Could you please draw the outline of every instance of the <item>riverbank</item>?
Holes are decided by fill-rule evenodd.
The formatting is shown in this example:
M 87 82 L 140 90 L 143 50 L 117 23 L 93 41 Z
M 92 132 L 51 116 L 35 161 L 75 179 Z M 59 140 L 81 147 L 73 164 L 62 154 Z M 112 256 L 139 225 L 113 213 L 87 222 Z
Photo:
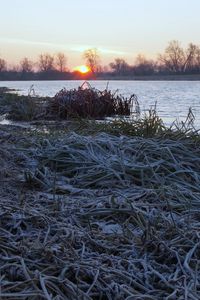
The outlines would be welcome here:
M 187 294 L 189 299 L 198 299 L 200 295 L 199 284 L 199 225 L 200 167 L 199 163 L 200 151 L 199 138 L 167 137 L 145 137 L 110 134 L 85 127 L 80 123 L 60 127 L 42 126 L 26 129 L 18 127 L 0 126 L 1 199 L 0 203 L 1 221 L 0 235 L 1 239 L 1 297 L 8 299 L 51 299 L 56 297 L 62 299 L 133 299 L 180 299 Z
M 136 81 L 200 81 L 200 74 L 189 74 L 185 75 L 185 74 L 176 75 L 170 74 L 172 75 L 164 75 L 157 74 L 153 75 L 145 75 L 137 76 L 139 75 L 131 76 L 118 76 L 120 75 L 112 76 L 101 76 L 97 78 L 100 80 L 113 80 Z
M 50 77 L 47 75 L 48 76 L 39 77 L 35 76 L 21 77 L 20 76 L 16 77 L 17 76 L 11 77 L 0 77 L 0 81 L 33 81 L 62 81 L 87 80 L 92 81 L 101 80 L 132 81 L 200 81 L 200 74 L 175 74 L 163 75 L 159 74 L 149 75 L 127 75 L 111 74 L 107 73 L 109 74 L 99 74 L 94 77 L 95 76 L 86 76 L 82 75 L 76 76 L 70 76 L 68 73 L 65 77 L 65 74 L 61 74 L 61 76 Z

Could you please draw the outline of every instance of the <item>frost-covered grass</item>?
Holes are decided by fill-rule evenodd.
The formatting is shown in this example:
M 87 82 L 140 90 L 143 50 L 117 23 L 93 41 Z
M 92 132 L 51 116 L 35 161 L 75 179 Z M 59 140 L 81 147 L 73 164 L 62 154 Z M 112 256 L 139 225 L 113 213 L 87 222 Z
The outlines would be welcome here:
M 155 131 L 141 124 L 141 131 L 136 130 L 136 125 L 115 121 L 115 126 L 83 121 L 74 125 L 49 130 L 27 131 L 9 128 L 0 130 L 1 199 L 0 204 L 1 224 L 0 233 L 1 245 L 0 250 L 1 284 L 0 297 L 8 299 L 200 299 L 200 268 L 199 264 L 200 246 L 199 234 L 200 200 L 200 141 L 197 133 L 185 124 L 175 124 L 173 130 L 167 132 L 160 121 L 161 129 Z
M 8 119 L 16 121 L 31 121 L 39 119 L 43 116 L 44 116 L 44 106 L 45 98 L 37 98 L 29 96 L 20 96 L 16 94 L 7 93 L 3 93 L 2 96 L 0 93 L 0 115 L 6 115 Z

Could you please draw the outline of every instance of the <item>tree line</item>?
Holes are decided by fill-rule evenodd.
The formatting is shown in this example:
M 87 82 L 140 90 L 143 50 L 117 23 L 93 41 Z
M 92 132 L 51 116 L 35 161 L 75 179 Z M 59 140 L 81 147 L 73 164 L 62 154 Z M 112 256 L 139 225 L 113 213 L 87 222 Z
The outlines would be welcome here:
M 114 62 L 110 63 L 110 67 L 115 74 L 131 74 L 139 76 L 142 75 L 153 75 L 158 74 L 162 75 L 179 74 L 200 74 L 200 47 L 192 43 L 189 44 L 185 50 L 181 45 L 180 42 L 173 40 L 168 45 L 164 51 L 164 53 L 158 55 L 157 59 L 148 59 L 143 55 L 140 54 L 137 56 L 133 65 L 129 65 L 125 60 L 120 58 L 116 58 Z
M 37 62 L 34 62 L 27 57 L 23 58 L 17 66 L 8 67 L 6 60 L 0 57 L 0 80 L 9 80 L 13 78 L 17 80 L 40 79 L 57 79 L 57 77 L 62 79 L 62 75 L 68 75 L 69 77 L 70 73 L 67 68 L 67 56 L 63 53 L 59 52 L 54 55 L 47 53 L 40 54 Z
M 90 67 L 91 73 L 84 76 L 95 77 L 97 78 L 108 75 L 114 78 L 118 76 L 121 77 L 126 76 L 131 77 L 135 76 L 166 75 L 177 74 L 175 75 L 184 74 L 200 74 L 200 46 L 190 43 L 184 50 L 179 41 L 174 40 L 169 42 L 163 53 L 158 55 L 157 59 L 149 59 L 140 53 L 133 62 L 133 64 L 128 64 L 124 58 L 117 57 L 107 66 L 101 66 L 101 59 L 99 51 L 95 48 L 86 50 L 83 55 L 84 61 Z M 37 62 L 33 62 L 27 57 L 23 58 L 17 66 L 12 67 L 8 67 L 8 63 L 4 59 L 0 57 L 0 80 L 6 80 L 53 79 L 72 79 L 79 78 L 80 74 L 69 70 L 67 64 L 68 60 L 65 53 L 59 52 L 54 55 L 47 53 L 40 54 Z

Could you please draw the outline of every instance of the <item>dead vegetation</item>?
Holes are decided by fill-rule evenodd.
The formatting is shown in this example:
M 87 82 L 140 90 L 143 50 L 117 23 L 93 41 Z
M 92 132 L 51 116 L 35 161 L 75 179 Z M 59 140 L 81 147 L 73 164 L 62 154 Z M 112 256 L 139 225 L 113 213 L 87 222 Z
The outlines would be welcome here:
M 135 101 L 135 118 L 117 118 L 110 121 L 80 120 L 71 121 L 73 106 L 69 106 L 64 115 L 59 115 L 59 109 L 69 101 L 70 96 L 79 94 L 84 97 L 93 91 L 89 89 L 81 91 L 65 91 L 57 95 L 57 99 L 43 101 L 43 110 L 37 110 L 41 103 L 36 101 L 34 106 L 28 104 L 26 98 L 18 98 L 16 116 L 29 116 L 27 120 L 41 120 L 31 112 L 43 113 L 49 116 L 58 115 L 55 122 L 50 118 L 43 123 L 39 121 L 27 129 L 10 126 L 0 126 L 0 244 L 0 298 L 13 300 L 64 299 L 107 299 L 126 300 L 153 299 L 168 300 L 179 299 L 198 300 L 200 296 L 200 267 L 199 263 L 200 249 L 199 221 L 200 213 L 200 142 L 199 133 L 194 127 L 194 117 L 190 109 L 185 122 L 174 122 L 170 128 L 166 127 L 153 108 L 146 114 L 140 114 L 139 107 Z M 13 106 L 16 96 L 7 96 L 7 103 L 4 92 L 1 97 L 1 109 L 10 106 L 10 110 L 3 112 L 9 114 L 14 113 Z M 51 112 L 46 110 L 48 101 L 57 101 Z M 90 102 L 88 107 L 87 116 L 92 111 Z M 101 99 L 105 95 L 95 91 Z M 107 94 L 104 100 L 114 96 Z M 111 111 L 108 104 L 106 113 Z M 79 103 L 76 108 L 81 112 Z M 99 100 L 97 107 L 101 107 Z M 60 120 L 68 118 L 66 122 Z M 33 102 L 34 98 L 28 97 Z
M 0 132 L 1 170 L 1 190 L 0 213 L 1 217 L 0 236 L 1 243 L 0 252 L 0 295 L 2 299 L 136 299 L 200 299 L 200 268 L 199 264 L 200 246 L 199 226 L 200 196 L 200 141 L 195 131 L 190 128 L 188 123 L 170 133 L 153 129 L 148 125 L 148 137 L 145 124 L 156 124 L 144 119 L 144 125 L 140 124 L 142 134 L 131 135 L 134 131 L 135 125 L 130 129 L 131 124 L 115 125 L 114 135 L 110 133 L 111 123 L 107 128 L 107 133 L 100 131 L 105 124 L 81 123 L 76 125 L 76 134 L 65 130 L 45 133 L 38 130 L 25 131 L 19 128 L 2 127 Z M 125 134 L 128 127 L 129 137 Z M 86 130 L 92 134 L 85 135 Z M 119 135 L 124 127 L 123 135 Z
M 88 83 L 84 83 L 82 86 L 77 89 L 68 90 L 64 89 L 58 92 L 55 96 L 49 103 L 47 108 L 47 112 L 54 117 L 65 119 L 77 117 L 82 118 L 89 118 L 98 119 L 113 116 L 129 116 L 131 113 L 131 109 L 135 100 L 137 96 L 133 95 L 129 98 L 125 98 L 114 93 L 107 89 L 102 91 L 92 88 Z
M 100 118 L 119 116 L 130 116 L 132 111 L 138 104 L 136 95 L 126 98 L 118 94 L 107 89 L 102 91 L 92 88 L 86 81 L 83 85 L 76 89 L 67 90 L 63 89 L 56 94 L 53 98 L 41 98 L 33 95 L 23 96 L 8 94 L 4 93 L 4 90 L 2 89 L 3 96 L 0 102 L 0 113 L 7 113 L 9 119 L 17 121 L 29 121 L 45 119 L 58 120 L 64 119 L 65 120 L 75 118 L 102 119 Z

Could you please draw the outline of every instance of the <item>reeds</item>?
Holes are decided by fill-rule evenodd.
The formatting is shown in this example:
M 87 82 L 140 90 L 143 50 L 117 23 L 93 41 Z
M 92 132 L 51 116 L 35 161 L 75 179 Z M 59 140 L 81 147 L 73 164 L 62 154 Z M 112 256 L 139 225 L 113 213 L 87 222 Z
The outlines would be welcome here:
M 2 178 L 0 209 L 1 220 L 0 235 L 1 244 L 0 251 L 0 298 L 5 299 L 147 299 L 200 299 L 200 270 L 199 261 L 200 249 L 199 222 L 200 200 L 200 153 L 199 140 L 192 137 L 179 138 L 161 137 L 152 138 L 119 136 L 104 133 L 88 136 L 72 133 L 40 138 L 31 134 L 31 138 L 21 131 L 15 136 L 13 131 L 8 132 L 9 137 L 0 131 L 0 149 L 4 159 L 4 165 L 8 159 L 11 172 Z M 25 181 L 21 181 L 23 172 Z
M 17 121 L 31 121 L 41 119 L 50 119 L 54 120 L 78 118 L 97 119 L 101 119 L 106 117 L 123 116 L 130 116 L 134 109 L 138 110 L 137 96 L 133 95 L 128 98 L 119 95 L 115 92 L 106 89 L 102 91 L 92 88 L 86 81 L 84 84 L 76 89 L 69 90 L 63 89 L 56 94 L 54 98 L 43 98 L 39 97 L 33 93 L 26 96 L 21 96 L 14 94 L 8 94 L 6 89 L 1 89 L 0 92 L 1 99 L 0 100 L 0 113 L 2 114 L 6 112 L 8 114 L 8 118 Z
M 14 94 L 7 93 L 9 94 L 4 94 L 2 95 L 2 99 L 0 99 L 0 113 L 1 115 L 6 114 L 7 118 L 11 120 L 18 121 L 31 121 L 39 119 L 44 116 L 44 103 L 45 99 L 43 98 L 27 96 L 21 96 Z
M 57 93 L 53 99 L 48 103 L 47 109 L 47 113 L 51 116 L 58 118 L 64 119 L 73 118 L 88 118 L 99 119 L 112 116 L 119 115 L 124 115 L 129 116 L 131 113 L 131 109 L 135 100 L 137 102 L 135 94 L 130 97 L 126 98 L 116 94 L 107 89 L 101 91 L 91 87 L 89 84 L 84 83 L 82 86 L 77 89 L 73 89 L 69 90 L 63 89 Z

